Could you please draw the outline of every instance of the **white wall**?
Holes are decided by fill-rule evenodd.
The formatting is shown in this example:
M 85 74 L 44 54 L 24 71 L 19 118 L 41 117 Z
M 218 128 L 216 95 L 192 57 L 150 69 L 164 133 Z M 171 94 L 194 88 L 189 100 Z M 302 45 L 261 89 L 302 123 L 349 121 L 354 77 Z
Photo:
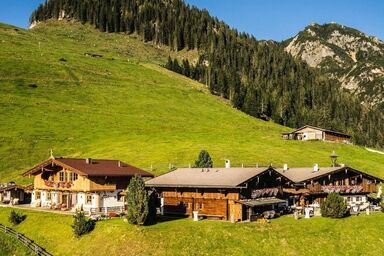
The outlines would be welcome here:
M 368 201 L 366 195 L 343 195 L 345 201 L 349 204 L 355 204 L 364 203 Z M 358 201 L 358 197 L 360 197 L 360 201 Z M 348 201 L 348 196 L 350 199 L 350 201 Z
M 77 198 L 77 203 L 74 209 L 83 209 L 84 211 L 88 211 L 92 208 L 109 207 L 119 207 L 124 206 L 124 201 L 118 201 L 118 194 L 123 190 L 117 190 L 113 192 L 99 192 L 87 193 L 83 192 L 75 193 Z M 51 192 L 51 200 L 47 200 L 47 191 L 40 190 L 40 201 L 42 207 L 49 207 L 53 204 L 58 204 L 59 198 L 58 192 L 54 191 Z M 32 193 L 31 203 L 32 205 L 36 203 L 35 196 L 36 192 L 35 189 Z M 88 195 L 92 196 L 91 203 L 87 203 L 87 197 Z
M 109 207 L 124 206 L 124 202 L 123 201 L 119 202 L 117 198 L 118 198 L 118 193 L 119 193 L 123 190 L 117 190 L 113 192 L 102 192 L 101 195 L 101 203 L 100 207 Z

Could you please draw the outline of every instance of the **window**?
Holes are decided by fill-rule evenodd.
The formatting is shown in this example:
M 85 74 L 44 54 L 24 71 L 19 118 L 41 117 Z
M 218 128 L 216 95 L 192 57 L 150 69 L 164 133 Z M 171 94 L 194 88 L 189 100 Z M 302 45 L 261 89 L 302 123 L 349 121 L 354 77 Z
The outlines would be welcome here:
M 51 200 L 51 193 L 50 192 L 46 192 L 46 200 Z
M 63 171 L 61 172 L 59 172 L 59 181 L 64 182 L 65 180 L 65 172 Z
M 357 202 L 360 202 L 361 201 L 361 197 L 359 196 L 357 196 L 356 199 Z
M 36 191 L 35 194 L 35 200 L 40 200 L 41 196 L 41 193 L 38 191 Z
M 78 174 L 73 172 L 69 172 L 69 180 L 72 181 L 76 181 L 78 178 Z
M 86 198 L 86 204 L 92 204 L 92 196 L 91 195 L 87 195 Z
M 120 192 L 118 192 L 117 195 L 117 201 L 122 202 L 126 201 L 125 200 L 125 198 L 126 192 L 122 191 Z

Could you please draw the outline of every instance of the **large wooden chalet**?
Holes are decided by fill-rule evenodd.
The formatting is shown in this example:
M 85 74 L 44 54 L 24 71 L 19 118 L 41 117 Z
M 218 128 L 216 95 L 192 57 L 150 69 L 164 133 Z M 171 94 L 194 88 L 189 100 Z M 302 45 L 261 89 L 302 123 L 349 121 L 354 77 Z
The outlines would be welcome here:
M 81 209 L 87 211 L 118 211 L 123 209 L 124 203 L 122 191 L 127 188 L 131 177 L 138 175 L 145 177 L 153 177 L 153 175 L 138 168 L 127 164 L 118 160 L 93 159 L 89 158 L 84 159 L 70 158 L 52 158 L 38 164 L 23 174 L 25 176 L 34 176 L 34 188 L 31 198 L 31 205 L 38 207 L 45 207 L 53 209 L 70 210 Z
M 148 188 L 154 188 L 161 198 L 161 210 L 164 214 L 185 215 L 191 216 L 194 211 L 198 211 L 200 216 L 211 218 L 217 218 L 234 221 L 240 221 L 252 218 L 252 215 L 262 212 L 267 208 L 277 208 L 286 204 L 286 200 L 278 199 L 283 197 L 283 188 L 289 180 L 272 168 L 181 168 L 145 182 Z
M 319 207 L 329 192 L 339 192 L 350 205 L 359 205 L 368 202 L 367 195 L 376 191 L 376 185 L 384 180 L 349 167 L 320 167 L 316 166 L 309 168 L 276 168 L 271 167 L 261 168 L 181 168 L 147 181 L 146 186 L 156 191 L 160 198 L 160 207 L 163 214 L 184 215 L 191 216 L 194 211 L 198 211 L 200 216 L 211 217 L 234 221 L 251 220 L 256 216 L 272 210 L 278 213 L 283 212 L 284 206 L 302 207 L 306 205 L 315 204 Z

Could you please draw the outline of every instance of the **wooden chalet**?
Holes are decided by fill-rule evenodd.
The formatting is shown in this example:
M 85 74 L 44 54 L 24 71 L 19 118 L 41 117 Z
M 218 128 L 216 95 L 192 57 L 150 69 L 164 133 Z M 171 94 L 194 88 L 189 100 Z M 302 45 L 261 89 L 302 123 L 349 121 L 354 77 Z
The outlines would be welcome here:
M 277 211 L 286 205 L 286 200 L 280 199 L 283 195 L 283 188 L 289 180 L 272 168 L 181 168 L 147 181 L 145 186 L 153 189 L 158 193 L 161 203 L 161 213 L 171 215 L 181 215 L 192 216 L 193 211 L 198 211 L 199 216 L 210 218 L 214 218 L 235 221 L 249 220 L 269 209 L 274 209 Z
M 144 177 L 153 177 L 153 175 L 147 172 L 118 160 L 93 159 L 89 158 L 84 159 L 72 158 L 52 158 L 38 164 L 23 174 L 25 176 L 34 176 L 34 189 L 32 193 L 31 205 L 38 207 L 45 207 L 53 209 L 69 210 L 82 209 L 88 211 L 95 212 L 119 211 L 123 209 L 124 205 L 124 199 L 120 192 L 127 188 L 131 178 L 136 175 Z
M 312 126 L 308 125 L 307 125 L 290 132 L 281 134 L 284 139 L 303 140 L 303 141 L 308 140 L 317 140 L 328 141 L 346 143 L 351 143 L 351 136 L 340 132 L 325 129 Z
M 291 180 L 291 184 L 283 189 L 285 195 L 291 205 L 299 206 L 303 206 L 311 204 L 315 204 L 320 205 L 325 199 L 329 193 L 336 192 L 343 196 L 349 205 L 352 205 L 368 203 L 368 194 L 377 192 L 377 185 L 384 181 L 382 179 L 352 168 L 347 166 L 333 167 L 320 167 L 316 164 L 314 167 L 304 168 L 289 168 L 287 166 L 275 170 Z
M 33 188 L 32 185 L 27 186 L 23 186 L 15 184 L 14 182 L 9 182 L 11 183 L 0 184 L 0 203 L 7 204 L 19 204 L 30 203 L 31 197 L 31 192 Z

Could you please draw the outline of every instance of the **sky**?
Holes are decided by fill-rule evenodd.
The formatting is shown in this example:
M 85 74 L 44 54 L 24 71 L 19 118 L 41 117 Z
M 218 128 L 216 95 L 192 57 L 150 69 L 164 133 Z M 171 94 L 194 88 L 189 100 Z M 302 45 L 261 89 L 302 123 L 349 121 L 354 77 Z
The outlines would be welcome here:
M 258 39 L 272 39 L 278 41 L 284 40 L 293 36 L 311 23 L 315 22 L 320 24 L 334 22 L 351 27 L 355 28 L 370 35 L 377 36 L 384 41 L 384 0 L 185 0 L 188 4 L 207 9 L 211 15 L 215 16 L 226 23 L 242 32 L 246 32 L 253 35 Z M 0 0 L 0 22 L 6 23 L 25 28 L 28 27 L 28 20 L 31 13 L 37 6 L 46 0 Z

